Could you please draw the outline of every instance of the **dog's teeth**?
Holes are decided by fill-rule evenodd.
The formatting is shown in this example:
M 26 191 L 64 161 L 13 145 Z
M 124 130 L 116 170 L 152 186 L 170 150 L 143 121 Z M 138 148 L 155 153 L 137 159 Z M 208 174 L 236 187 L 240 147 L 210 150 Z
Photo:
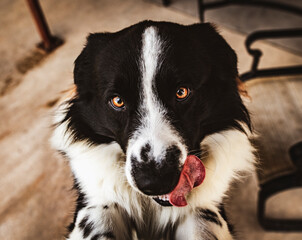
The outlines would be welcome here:
M 163 195 L 157 196 L 155 197 L 158 198 L 160 200 L 165 201 L 169 201 L 169 195 L 165 194 L 167 195 Z

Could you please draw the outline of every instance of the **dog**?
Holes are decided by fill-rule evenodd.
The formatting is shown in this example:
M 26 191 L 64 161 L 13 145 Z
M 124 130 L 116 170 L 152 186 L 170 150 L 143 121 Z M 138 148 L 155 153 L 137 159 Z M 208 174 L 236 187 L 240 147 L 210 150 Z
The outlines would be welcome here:
M 238 89 L 237 55 L 211 23 L 195 24 L 186 26 L 168 22 L 143 21 L 115 33 L 93 33 L 88 36 L 86 45 L 75 61 L 74 76 L 75 90 L 73 96 L 61 104 L 55 115 L 55 129 L 51 140 L 54 147 L 68 158 L 74 178 L 74 185 L 78 195 L 73 223 L 69 227 L 68 240 L 85 239 L 95 240 L 108 239 L 169 239 L 186 240 L 201 239 L 205 240 L 216 239 L 223 240 L 234 239 L 234 235 L 223 211 L 223 199 L 232 180 L 238 178 L 241 172 L 253 170 L 254 160 L 254 149 L 250 140 L 253 135 L 248 111 L 244 105 Z

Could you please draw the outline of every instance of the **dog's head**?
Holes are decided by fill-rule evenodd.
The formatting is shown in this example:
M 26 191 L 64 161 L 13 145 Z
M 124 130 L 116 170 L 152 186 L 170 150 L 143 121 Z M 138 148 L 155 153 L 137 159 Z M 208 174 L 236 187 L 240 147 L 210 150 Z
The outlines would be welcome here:
M 232 49 L 210 24 L 198 24 L 187 26 L 164 22 L 157 22 L 145 21 L 115 33 L 100 33 L 92 34 L 88 37 L 87 44 L 75 62 L 74 78 L 77 89 L 77 94 L 71 102 L 66 118 L 75 140 L 82 139 L 88 140 L 92 144 L 101 144 L 113 142 L 117 142 L 126 155 L 126 175 L 131 186 L 147 195 L 161 195 L 169 193 L 174 189 L 179 180 L 182 167 L 188 155 L 200 154 L 200 143 L 207 135 L 231 128 L 242 130 L 239 121 L 249 125 L 249 117 L 238 93 L 236 80 L 237 76 L 237 60 L 236 55 Z

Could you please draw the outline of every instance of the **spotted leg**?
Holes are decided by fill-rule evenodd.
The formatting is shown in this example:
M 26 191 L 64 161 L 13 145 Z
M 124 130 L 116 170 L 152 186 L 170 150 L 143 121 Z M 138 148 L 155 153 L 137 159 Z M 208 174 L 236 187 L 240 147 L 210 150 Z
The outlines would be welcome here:
M 95 206 L 88 206 L 83 208 L 77 213 L 73 229 L 67 239 L 70 240 L 101 240 L 124 239 L 132 239 L 131 233 L 132 235 L 130 220 L 127 215 L 125 211 L 119 206 L 115 203 L 110 204 Z
M 176 240 L 231 240 L 234 238 L 230 232 L 229 227 L 225 219 L 221 214 L 218 208 L 214 207 L 212 208 L 198 208 L 193 212 L 185 218 L 183 220 L 178 227 L 176 231 Z

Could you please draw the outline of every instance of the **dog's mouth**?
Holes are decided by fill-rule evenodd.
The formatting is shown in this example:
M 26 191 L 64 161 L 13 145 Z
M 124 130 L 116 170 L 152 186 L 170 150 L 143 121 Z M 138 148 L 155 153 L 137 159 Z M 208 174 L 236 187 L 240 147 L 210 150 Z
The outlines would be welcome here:
M 154 197 L 153 198 L 157 203 L 163 206 L 172 206 L 183 207 L 187 205 L 187 201 L 186 198 L 193 188 L 199 186 L 203 181 L 205 177 L 205 168 L 201 160 L 197 156 L 193 155 L 189 155 L 186 160 L 183 166 L 178 183 L 174 189 L 171 193 Z
M 164 194 L 166 195 L 162 195 L 154 197 L 153 198 L 156 202 L 162 206 L 174 206 L 170 203 L 169 198 L 169 194 Z

